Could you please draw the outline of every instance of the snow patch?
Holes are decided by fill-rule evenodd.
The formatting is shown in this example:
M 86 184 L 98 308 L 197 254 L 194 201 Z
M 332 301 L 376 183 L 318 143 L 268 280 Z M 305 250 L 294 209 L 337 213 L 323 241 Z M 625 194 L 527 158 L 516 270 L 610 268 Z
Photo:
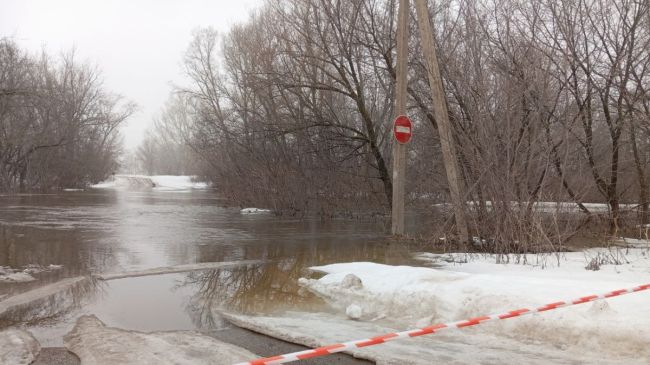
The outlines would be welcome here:
M 139 175 L 116 175 L 103 182 L 90 186 L 93 188 L 110 189 L 131 190 L 152 189 L 156 191 L 189 191 L 195 189 L 205 189 L 209 186 L 203 182 L 194 182 L 192 176 L 153 175 L 155 176 Z
M 617 241 L 615 241 L 615 244 L 619 242 L 623 244 L 623 246 L 631 248 L 650 248 L 650 240 L 645 239 L 623 238 L 621 240 Z
M 38 342 L 29 332 L 18 329 L 11 328 L 0 331 L 0 364 L 15 365 L 27 365 L 32 363 L 37 358 L 41 348 Z
M 533 210 L 538 212 L 553 213 L 553 212 L 568 213 L 580 212 L 581 210 L 580 206 L 574 202 L 533 202 Z M 583 206 L 593 213 L 600 212 L 609 212 L 609 205 L 605 203 L 582 203 Z M 514 209 L 521 208 L 527 208 L 529 203 L 525 201 L 521 202 L 513 201 L 505 202 L 509 207 Z M 620 209 L 635 209 L 639 204 L 620 204 Z M 439 203 L 433 205 L 439 207 L 450 207 L 450 203 Z M 489 210 L 493 205 L 493 201 L 485 201 L 485 205 Z M 473 206 L 477 205 L 477 202 L 471 201 L 466 202 L 469 206 Z M 498 202 L 498 204 L 505 204 L 502 202 Z
M 95 316 L 81 316 L 74 327 L 64 338 L 64 345 L 70 351 L 76 354 L 84 365 L 138 365 L 147 364 L 166 365 L 203 364 L 208 365 L 231 364 L 257 358 L 255 354 L 236 346 L 219 341 L 211 337 L 189 331 L 176 331 L 144 333 L 108 327 Z
M 156 176 L 151 176 L 151 180 L 156 184 L 156 190 L 180 190 L 201 189 L 205 189 L 209 186 L 203 182 L 194 182 L 192 176 L 179 176 L 159 175 Z

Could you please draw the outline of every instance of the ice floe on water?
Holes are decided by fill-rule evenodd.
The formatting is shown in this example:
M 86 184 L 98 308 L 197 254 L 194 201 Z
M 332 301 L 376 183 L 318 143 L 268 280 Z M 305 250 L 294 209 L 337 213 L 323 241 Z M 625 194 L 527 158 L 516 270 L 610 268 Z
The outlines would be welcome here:
M 77 355 L 83 365 L 139 365 L 150 364 L 163 365 L 167 364 L 182 365 L 186 364 L 227 365 L 252 359 L 257 355 L 239 347 L 219 341 L 211 337 L 190 331 L 176 331 L 154 332 L 147 333 L 108 327 L 95 316 L 82 316 L 78 320 L 73 330 L 64 337 L 64 343 L 66 348 Z
M 23 330 L 12 328 L 0 330 L 0 364 L 7 365 L 27 365 L 32 363 L 37 358 L 40 351 L 40 346 L 38 342 L 29 332 Z
M 145 276 L 166 274 L 196 271 L 230 268 L 259 264 L 263 261 L 253 260 L 245 260 L 241 261 L 217 262 L 210 262 L 161 267 L 135 271 L 130 271 L 114 273 L 98 274 L 94 275 L 97 279 L 104 280 L 111 280 L 124 278 Z
M 16 269 L 9 267 L 4 266 L 0 266 L 0 282 L 27 282 L 37 280 L 31 275 L 63 269 L 61 265 L 55 265 L 43 266 L 35 264 L 30 264 L 25 266 L 20 269 Z
M 241 209 L 240 213 L 245 214 L 259 214 L 270 213 L 271 211 L 272 210 L 259 208 L 249 207 L 250 208 L 245 208 Z
M 27 282 L 36 280 L 33 276 L 28 273 L 22 272 L 11 272 L 0 269 L 0 282 Z
M 203 182 L 194 182 L 192 176 L 182 176 L 160 175 L 149 176 L 145 175 L 115 175 L 105 181 L 91 186 L 93 188 L 131 190 L 145 190 L 152 189 L 156 191 L 189 191 L 195 189 L 205 189 L 209 186 Z

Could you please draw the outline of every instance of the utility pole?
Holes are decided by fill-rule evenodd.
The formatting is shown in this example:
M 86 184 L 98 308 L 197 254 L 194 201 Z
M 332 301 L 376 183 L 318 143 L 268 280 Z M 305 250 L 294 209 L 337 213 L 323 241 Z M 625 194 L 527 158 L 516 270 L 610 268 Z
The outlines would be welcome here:
M 442 80 L 439 69 L 427 4 L 427 0 L 415 0 L 416 10 L 420 36 L 420 40 L 427 66 L 427 71 L 433 102 L 433 112 L 437 126 L 451 198 L 454 209 L 455 219 L 460 241 L 465 243 L 470 240 L 465 214 L 465 204 L 461 190 L 462 183 L 460 179 L 457 155 L 452 132 L 448 116 L 448 112 Z
M 397 35 L 397 56 L 396 89 L 395 118 L 406 114 L 407 78 L 408 48 L 408 42 L 409 34 L 408 30 L 409 10 L 409 0 L 399 0 Z M 393 235 L 404 235 L 404 206 L 405 184 L 406 160 L 406 153 L 407 145 L 400 143 L 395 139 L 393 139 L 392 154 L 393 158 L 392 195 L 392 204 L 391 219 L 392 217 L 391 231 Z

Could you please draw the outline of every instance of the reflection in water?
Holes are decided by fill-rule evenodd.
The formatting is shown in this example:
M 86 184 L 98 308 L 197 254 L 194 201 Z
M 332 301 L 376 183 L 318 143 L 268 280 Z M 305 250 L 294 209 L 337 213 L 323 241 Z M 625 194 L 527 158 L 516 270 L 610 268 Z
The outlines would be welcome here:
M 90 277 L 70 278 L 10 297 L 0 302 L 0 328 L 18 324 L 34 325 L 60 321 L 68 314 L 80 308 L 94 299 L 96 295 L 102 288 L 103 283 Z
M 195 288 L 196 294 L 192 296 L 190 313 L 196 328 L 213 327 L 222 321 L 216 313 L 223 310 L 251 314 L 261 313 L 268 314 L 290 310 L 323 311 L 329 310 L 323 301 L 308 291 L 302 290 L 298 285 L 298 278 L 313 275 L 307 268 L 314 266 L 345 261 L 369 261 L 393 264 L 411 263 L 410 255 L 404 246 L 378 244 L 374 243 L 327 249 L 320 249 L 316 246 L 309 249 L 302 247 L 264 246 L 265 250 L 259 247 L 251 251 L 260 257 L 265 257 L 268 261 L 261 265 L 253 265 L 236 268 L 190 273 L 180 286 L 191 286 Z M 255 257 L 249 252 L 248 257 Z
M 0 284 L 0 298 L 15 295 L 62 279 L 95 273 L 118 272 L 193 263 L 250 260 L 263 260 L 264 265 L 135 279 L 123 279 L 108 283 L 100 289 L 96 283 L 57 297 L 50 303 L 40 303 L 0 324 L 38 318 L 60 318 L 56 334 L 63 333 L 79 314 L 105 313 L 100 318 L 108 324 L 136 330 L 207 328 L 222 326 L 221 319 L 213 313 L 215 308 L 246 313 L 264 313 L 295 309 L 322 309 L 323 303 L 309 293 L 301 291 L 297 284 L 299 277 L 310 275 L 306 269 L 311 266 L 350 261 L 369 261 L 394 264 L 411 263 L 408 249 L 401 245 L 387 244 L 385 221 L 372 219 L 344 220 L 292 219 L 278 218 L 271 215 L 242 215 L 239 210 L 220 207 L 218 198 L 211 191 L 175 192 L 138 192 L 102 190 L 48 195 L 0 196 L 0 265 L 18 268 L 29 264 L 50 265 L 63 265 L 63 270 L 40 274 L 35 282 L 15 284 Z M 93 292 L 105 293 L 78 311 L 72 310 L 91 298 Z M 152 321 L 146 323 L 137 321 L 137 313 L 151 314 Z M 145 294 L 159 302 L 175 303 L 171 306 L 162 306 L 145 299 Z M 70 320 L 56 313 L 71 313 Z M 134 314 L 132 316 L 120 315 L 120 311 Z M 45 308 L 42 316 L 39 312 L 41 305 Z

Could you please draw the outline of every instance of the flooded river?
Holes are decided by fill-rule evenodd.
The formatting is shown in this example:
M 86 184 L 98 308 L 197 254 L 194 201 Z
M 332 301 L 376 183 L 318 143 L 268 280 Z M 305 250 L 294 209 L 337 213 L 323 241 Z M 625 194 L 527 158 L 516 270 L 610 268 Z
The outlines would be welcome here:
M 43 346 L 61 346 L 63 337 L 81 314 L 95 314 L 109 326 L 145 331 L 185 329 L 214 330 L 229 325 L 214 314 L 213 308 L 246 313 L 265 313 L 295 309 L 325 309 L 324 304 L 297 286 L 297 278 L 310 274 L 305 269 L 313 265 L 360 260 L 389 263 L 411 262 L 408 252 L 399 245 L 388 244 L 386 221 L 376 219 L 332 220 L 279 218 L 269 214 L 242 214 L 239 209 L 225 208 L 215 193 L 209 190 L 160 191 L 153 190 L 137 191 L 105 189 L 52 194 L 0 195 L 0 266 L 18 269 L 36 265 L 54 268 L 32 274 L 36 280 L 27 282 L 0 282 L 0 299 L 66 278 L 153 268 L 173 265 L 225 261 L 261 260 L 263 264 L 237 268 L 119 279 L 105 282 L 94 281 L 29 310 L 27 315 L 5 318 L 0 325 L 21 324 L 31 330 Z

